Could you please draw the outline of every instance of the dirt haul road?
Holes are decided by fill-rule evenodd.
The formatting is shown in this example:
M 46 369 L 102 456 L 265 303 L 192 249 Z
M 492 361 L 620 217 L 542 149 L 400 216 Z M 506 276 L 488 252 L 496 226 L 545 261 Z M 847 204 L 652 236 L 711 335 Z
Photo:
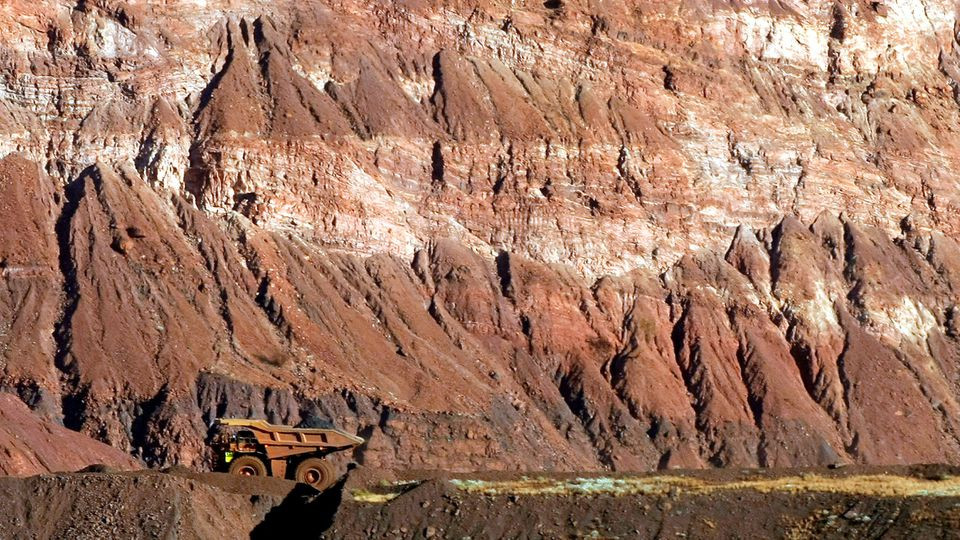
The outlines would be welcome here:
M 524 476 L 497 474 L 458 475 L 404 474 L 358 469 L 323 495 L 303 485 L 276 479 L 243 479 L 215 473 L 196 474 L 182 469 L 159 472 L 92 472 L 0 479 L 0 538 L 221 538 L 225 537 L 284 538 L 638 538 L 803 538 L 950 537 L 960 526 L 960 468 L 927 466 L 907 468 L 846 468 L 838 470 L 708 471 L 642 475 L 562 475 Z

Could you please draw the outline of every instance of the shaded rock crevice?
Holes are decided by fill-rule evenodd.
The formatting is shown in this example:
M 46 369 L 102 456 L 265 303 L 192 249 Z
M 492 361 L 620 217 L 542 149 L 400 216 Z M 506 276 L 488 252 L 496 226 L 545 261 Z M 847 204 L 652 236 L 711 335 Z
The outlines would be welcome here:
M 89 176 L 96 173 L 91 167 L 83 175 L 66 186 L 64 193 L 64 203 L 55 225 L 55 229 L 59 250 L 58 262 L 63 281 L 63 305 L 60 316 L 54 327 L 56 347 L 52 363 L 60 372 L 61 413 L 64 425 L 71 429 L 78 430 L 83 425 L 86 391 L 81 384 L 77 366 L 71 357 L 72 333 L 72 322 L 78 306 L 80 292 L 77 277 L 77 269 L 72 252 L 74 244 L 71 238 L 75 233 L 72 227 L 73 219 L 79 209 L 81 201 L 89 188 Z

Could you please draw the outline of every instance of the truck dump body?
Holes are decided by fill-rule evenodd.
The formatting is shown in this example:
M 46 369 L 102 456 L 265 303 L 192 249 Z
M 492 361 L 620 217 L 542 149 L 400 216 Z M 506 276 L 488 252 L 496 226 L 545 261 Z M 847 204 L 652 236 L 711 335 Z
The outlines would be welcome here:
M 299 449 L 310 448 L 317 449 L 344 450 L 356 447 L 364 443 L 364 439 L 334 428 L 300 428 L 271 424 L 262 420 L 230 419 L 221 419 L 217 421 L 220 425 L 247 429 L 253 432 L 259 444 L 269 447 L 288 447 L 292 449 Z

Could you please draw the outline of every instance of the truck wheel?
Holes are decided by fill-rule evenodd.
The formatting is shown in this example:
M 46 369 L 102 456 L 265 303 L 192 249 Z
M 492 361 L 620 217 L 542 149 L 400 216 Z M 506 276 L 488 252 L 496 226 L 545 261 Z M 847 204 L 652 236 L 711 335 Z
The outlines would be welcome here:
M 333 468 L 329 462 L 320 458 L 306 458 L 297 465 L 295 473 L 295 480 L 312 486 L 318 490 L 322 491 L 330 487 L 336 480 Z
M 249 455 L 244 455 L 235 458 L 230 462 L 228 470 L 229 473 L 241 476 L 267 476 L 267 469 L 265 464 L 262 460 L 255 456 Z

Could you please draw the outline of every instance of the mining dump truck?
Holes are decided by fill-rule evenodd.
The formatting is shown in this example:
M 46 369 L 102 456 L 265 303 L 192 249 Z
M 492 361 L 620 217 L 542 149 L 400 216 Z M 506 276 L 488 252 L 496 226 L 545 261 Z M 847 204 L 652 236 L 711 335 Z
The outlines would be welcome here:
M 311 485 L 320 491 L 331 486 L 336 480 L 334 469 L 325 457 L 334 452 L 352 449 L 364 443 L 364 439 L 333 428 L 298 428 L 271 424 L 261 420 L 233 419 L 217 419 L 215 426 L 217 432 L 212 441 L 211 445 L 217 453 L 219 470 L 243 476 L 271 476 L 291 479 Z

